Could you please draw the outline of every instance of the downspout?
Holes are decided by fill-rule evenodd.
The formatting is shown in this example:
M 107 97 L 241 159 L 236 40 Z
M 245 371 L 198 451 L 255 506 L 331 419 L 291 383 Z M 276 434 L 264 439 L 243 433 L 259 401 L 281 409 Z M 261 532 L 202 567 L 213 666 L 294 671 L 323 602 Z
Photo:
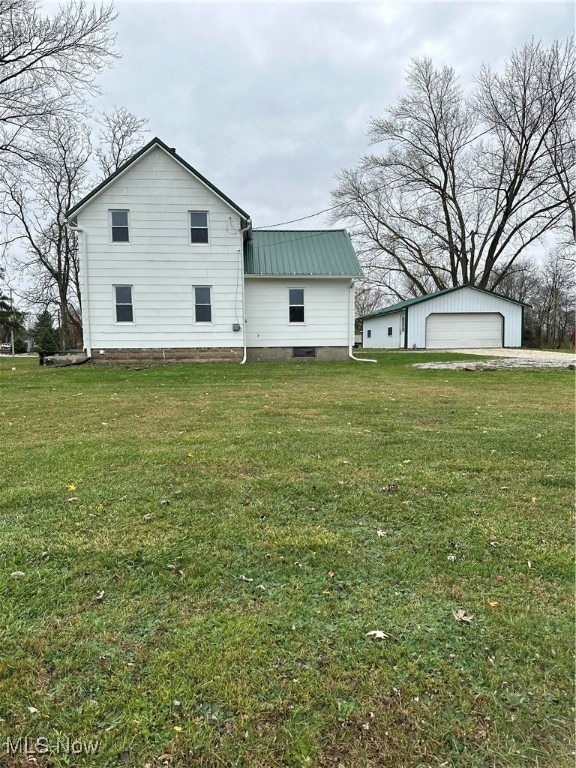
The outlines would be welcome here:
M 355 330 L 354 305 L 354 291 L 355 285 L 353 280 L 351 279 L 349 299 L 349 344 L 348 355 L 350 359 L 360 362 L 365 362 L 376 363 L 379 361 L 372 359 L 355 357 L 353 353 L 354 334 Z
M 89 306 L 88 272 L 87 235 L 85 229 L 71 224 L 66 220 L 66 224 L 70 231 L 82 234 L 82 246 L 80 250 L 80 267 L 82 287 L 82 324 L 85 347 L 87 358 L 91 358 L 92 354 L 91 343 L 90 315 Z
M 404 348 L 408 350 L 408 308 L 405 308 L 404 313 Z
M 242 326 L 243 348 L 243 356 L 240 365 L 244 365 L 247 360 L 246 328 L 245 309 L 245 281 L 244 258 L 244 243 L 243 234 L 251 230 L 251 220 L 248 218 L 246 227 L 241 229 L 240 232 L 242 240 L 241 244 L 239 268 L 241 272 L 241 289 L 242 311 Z

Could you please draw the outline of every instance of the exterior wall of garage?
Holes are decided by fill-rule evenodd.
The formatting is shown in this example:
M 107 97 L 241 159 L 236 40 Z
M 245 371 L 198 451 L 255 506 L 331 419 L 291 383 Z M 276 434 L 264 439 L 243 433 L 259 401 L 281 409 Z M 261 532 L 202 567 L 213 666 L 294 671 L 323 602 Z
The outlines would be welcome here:
M 477 291 L 472 288 L 461 288 L 463 289 L 448 293 L 408 307 L 407 347 L 426 348 L 426 318 L 432 313 L 501 313 L 504 319 L 504 347 L 520 347 L 522 343 L 522 306 L 482 291 Z M 384 315 L 380 320 L 387 320 Z
M 363 348 L 395 349 L 402 348 L 404 344 L 403 334 L 401 334 L 401 318 L 404 314 L 404 310 L 387 315 L 366 319 L 363 323 Z M 392 333 L 390 336 L 388 328 L 392 328 Z

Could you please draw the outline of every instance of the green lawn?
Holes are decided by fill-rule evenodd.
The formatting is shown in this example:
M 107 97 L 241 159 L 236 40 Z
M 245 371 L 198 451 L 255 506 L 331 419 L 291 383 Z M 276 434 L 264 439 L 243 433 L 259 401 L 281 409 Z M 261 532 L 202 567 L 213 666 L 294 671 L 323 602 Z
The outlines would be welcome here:
M 414 370 L 410 363 L 458 356 L 394 353 L 379 355 L 379 363 L 207 364 L 142 367 L 41 369 L 33 359 L 0 362 L 0 606 L 0 767 L 30 766 L 17 738 L 44 739 L 50 754 L 35 754 L 38 766 L 224 767 L 449 768 L 562 768 L 572 765 L 573 534 L 571 512 L 574 491 L 573 374 L 566 370 L 473 372 Z M 93 740 L 96 754 L 65 754 L 70 742 Z M 459 609 L 474 617 L 470 622 L 455 619 Z

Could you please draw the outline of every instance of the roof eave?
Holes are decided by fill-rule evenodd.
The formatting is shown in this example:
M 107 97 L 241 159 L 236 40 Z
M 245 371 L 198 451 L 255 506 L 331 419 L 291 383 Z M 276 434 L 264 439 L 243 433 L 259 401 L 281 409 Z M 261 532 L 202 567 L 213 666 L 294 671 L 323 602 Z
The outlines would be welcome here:
M 323 278 L 346 279 L 357 279 L 362 277 L 362 274 L 337 273 L 324 274 L 299 272 L 283 273 L 257 273 L 245 272 L 244 276 L 249 278 L 253 277 L 258 278 L 292 278 L 296 277 L 309 278 Z
M 110 185 L 126 172 L 131 166 L 155 148 L 158 147 L 175 160 L 210 190 L 214 193 L 243 219 L 248 223 L 251 219 L 250 215 L 242 209 L 181 157 L 156 136 L 146 145 L 138 151 L 76 204 L 65 213 L 65 219 L 68 220 L 79 213 L 86 205 L 92 201 Z

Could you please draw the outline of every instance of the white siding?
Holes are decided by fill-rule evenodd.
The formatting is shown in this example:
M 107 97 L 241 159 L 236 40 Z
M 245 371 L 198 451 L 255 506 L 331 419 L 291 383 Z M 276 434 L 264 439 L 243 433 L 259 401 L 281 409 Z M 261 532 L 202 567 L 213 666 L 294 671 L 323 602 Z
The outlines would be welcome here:
M 279 278 L 246 278 L 245 288 L 246 318 L 246 342 L 248 347 L 334 346 L 349 346 L 351 338 L 351 280 L 294 277 L 289 279 Z M 290 324 L 289 319 L 289 288 L 304 288 L 305 324 Z
M 242 333 L 232 331 L 232 324 L 242 322 L 242 244 L 239 215 L 163 150 L 157 147 L 138 161 L 106 189 L 87 204 L 77 216 L 78 225 L 86 230 L 87 267 L 84 253 L 81 267 L 88 272 L 91 348 L 237 347 L 242 345 Z M 116 324 L 113 285 L 133 285 L 134 324 Z M 194 303 L 193 288 L 196 284 L 212 286 L 212 324 L 197 325 L 194 321 Z M 128 209 L 130 222 L 130 244 L 110 243 L 109 209 Z M 190 245 L 189 210 L 209 211 L 209 245 Z
M 363 348 L 369 348 L 397 349 L 402 346 L 401 331 L 401 318 L 405 311 L 379 317 L 364 320 L 363 325 Z M 392 335 L 389 335 L 388 328 L 392 328 Z M 368 331 L 372 332 L 370 338 L 368 338 Z
M 504 328 L 504 347 L 521 347 L 522 319 L 522 306 L 492 295 L 466 287 L 409 307 L 408 312 L 408 348 L 425 348 L 426 342 L 426 319 L 430 314 L 443 313 L 499 313 L 503 316 Z

